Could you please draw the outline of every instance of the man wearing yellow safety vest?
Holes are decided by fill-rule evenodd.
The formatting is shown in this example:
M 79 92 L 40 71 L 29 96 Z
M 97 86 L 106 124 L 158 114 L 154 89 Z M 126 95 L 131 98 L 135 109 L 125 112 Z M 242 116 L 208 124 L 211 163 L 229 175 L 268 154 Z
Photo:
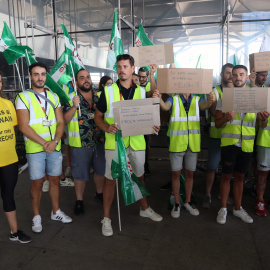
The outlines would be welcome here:
M 215 100 L 214 93 L 211 91 L 206 102 L 198 96 L 191 94 L 178 94 L 170 97 L 164 102 L 160 95 L 160 105 L 163 110 L 170 111 L 170 122 L 168 131 L 170 159 L 172 174 L 172 188 L 175 200 L 175 204 L 172 209 L 171 214 L 172 218 L 178 218 L 180 215 L 180 201 L 179 197 L 180 187 L 180 178 L 184 162 L 185 164 L 184 168 L 185 176 L 185 185 L 186 199 L 184 205 L 185 209 L 191 214 L 195 216 L 199 215 L 199 211 L 191 202 L 191 196 L 193 185 L 193 181 L 194 171 L 196 170 L 197 156 L 201 149 L 200 120 L 200 114 L 199 110 L 205 110 L 209 108 Z
M 269 133 L 270 128 L 269 126 L 270 122 L 268 118 L 268 125 L 264 128 L 260 128 L 258 132 L 256 142 L 257 146 L 256 149 L 257 171 L 256 191 L 257 195 L 257 200 L 255 210 L 256 208 L 256 214 L 260 216 L 266 216 L 266 213 L 264 199 L 264 195 L 267 179 L 268 174 L 270 169 L 270 143 L 269 145 L 270 140 Z M 255 87 L 265 87 L 265 83 L 268 75 L 268 71 L 257 72 L 253 71 L 251 75 L 255 77 Z M 253 86 L 252 82 L 250 86 Z
M 232 68 L 235 66 L 227 62 L 227 64 L 223 65 L 220 75 L 221 77 L 221 85 L 216 86 L 213 90 L 215 96 L 215 100 L 209 110 L 211 115 L 210 137 L 208 151 L 207 165 L 206 180 L 206 195 L 203 202 L 202 207 L 205 208 L 211 208 L 211 191 L 215 176 L 215 173 L 217 169 L 221 159 L 221 146 L 220 148 L 221 140 L 221 129 L 217 129 L 215 126 L 215 118 L 217 101 L 222 98 L 222 92 L 224 87 L 232 87 Z
M 32 204 L 34 215 L 32 226 L 32 230 L 36 233 L 40 233 L 42 230 L 41 217 L 39 212 L 42 190 L 43 179 L 45 174 L 45 168 L 49 178 L 49 192 L 52 203 L 51 219 L 65 223 L 69 223 L 73 220 L 59 209 L 59 182 L 62 169 L 61 139 L 64 129 L 64 120 L 58 96 L 45 88 L 47 67 L 42 63 L 35 63 L 29 66 L 29 70 L 32 87 L 32 89 L 19 93 L 15 99 L 19 128 L 24 135 L 26 154 L 29 167 L 29 171 L 31 182 L 31 190 Z
M 75 75 L 75 79 L 77 88 L 77 95 L 75 95 L 74 89 L 69 95 L 71 102 L 63 107 L 65 123 L 68 124 L 68 135 L 71 155 L 72 175 L 74 179 L 76 198 L 74 209 L 75 214 L 79 215 L 84 213 L 84 204 L 83 197 L 86 186 L 86 182 L 89 181 L 89 174 L 91 166 L 94 168 L 94 180 L 96 187 L 96 198 L 103 198 L 103 193 L 105 166 L 104 139 L 104 132 L 98 128 L 94 121 L 94 117 L 96 110 L 96 106 L 99 99 L 97 90 L 92 87 L 91 77 L 88 71 L 84 69 L 80 69 Z M 79 109 L 80 108 L 81 115 L 80 116 Z
M 230 181 L 232 176 L 234 176 L 233 192 L 234 196 L 234 204 L 233 215 L 240 218 L 243 221 L 247 223 L 252 223 L 253 219 L 248 214 L 242 207 L 241 205 L 243 190 L 243 183 L 244 177 L 249 168 L 252 156 L 254 146 L 256 121 L 258 122 L 260 127 L 264 128 L 267 124 L 267 120 L 269 113 L 265 111 L 258 113 L 248 113 L 222 112 L 222 102 L 220 98 L 218 102 L 216 110 L 216 128 L 222 128 L 221 141 L 222 178 L 220 184 L 221 208 L 218 213 L 217 219 L 217 223 L 222 224 L 226 224 L 227 208 L 226 204 L 230 190 Z M 247 68 L 242 65 L 236 65 L 232 71 L 233 78 L 232 78 L 234 87 L 246 87 L 246 82 L 249 77 L 247 74 Z
M 132 82 L 132 74 L 135 69 L 133 57 L 127 54 L 117 56 L 117 71 L 119 79 L 111 86 L 104 88 L 104 91 L 101 95 L 97 108 L 95 116 L 95 122 L 101 129 L 105 131 L 105 152 L 106 164 L 105 177 L 106 177 L 103 196 L 104 218 L 102 221 L 102 234 L 105 236 L 109 236 L 113 235 L 113 232 L 111 224 L 110 213 L 111 206 L 114 198 L 116 181 L 113 181 L 111 174 L 111 163 L 115 153 L 115 135 L 118 128 L 114 120 L 112 104 L 113 102 L 121 100 L 137 99 L 141 99 L 145 98 L 145 89 L 137 85 Z M 145 142 L 143 134 L 138 136 L 123 137 L 123 138 L 134 174 L 138 177 L 140 181 L 144 184 L 144 173 L 145 151 Z M 140 200 L 140 216 L 149 218 L 155 221 L 161 221 L 163 218 L 149 207 L 146 197 Z M 159 131 L 159 126 L 154 126 L 154 131 Z

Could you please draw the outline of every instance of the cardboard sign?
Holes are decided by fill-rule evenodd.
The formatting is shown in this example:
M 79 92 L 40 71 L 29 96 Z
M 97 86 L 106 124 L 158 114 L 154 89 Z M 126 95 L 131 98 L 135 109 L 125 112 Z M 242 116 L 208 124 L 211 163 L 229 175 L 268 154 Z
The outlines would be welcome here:
M 114 121 L 122 131 L 122 136 L 124 137 L 128 136 L 143 135 L 151 134 L 155 133 L 153 127 L 155 125 L 160 126 L 160 98 L 146 98 L 148 99 L 127 100 L 119 101 L 112 104 L 113 105 Z
M 153 45 L 149 46 L 131 47 L 129 49 L 129 54 L 134 57 L 135 62 L 135 66 L 139 67 L 144 66 L 148 66 L 151 64 L 163 65 L 167 64 L 174 63 L 173 43 L 169 43 L 171 44 Z
M 249 56 L 250 68 L 250 72 L 254 68 L 256 72 L 269 71 L 270 71 L 270 51 L 266 51 L 268 52 L 262 52 L 251 54 Z
M 188 93 L 203 94 L 207 94 L 212 91 L 213 79 L 213 70 L 211 69 L 182 68 L 169 68 L 171 69 L 163 68 L 157 68 L 157 89 L 162 93 Z
M 270 111 L 270 88 L 262 87 L 255 87 L 251 88 L 247 87 L 241 88 L 224 88 L 223 91 L 222 107 L 222 111 L 225 112 L 233 111 L 239 113 L 253 113 L 260 112 L 265 110 Z

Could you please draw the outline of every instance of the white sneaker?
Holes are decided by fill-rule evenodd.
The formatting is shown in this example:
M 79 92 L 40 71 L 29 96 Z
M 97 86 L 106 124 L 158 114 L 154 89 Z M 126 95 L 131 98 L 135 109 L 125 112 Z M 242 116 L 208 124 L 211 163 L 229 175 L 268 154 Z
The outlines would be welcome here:
M 171 211 L 171 216 L 174 218 L 179 218 L 180 216 L 180 205 L 176 206 L 177 205 L 174 205 Z
M 32 220 L 32 231 L 36 233 L 40 233 L 42 230 L 42 223 L 41 225 L 42 220 L 40 215 L 36 215 Z
M 192 215 L 197 216 L 199 215 L 199 211 L 198 210 L 194 205 L 189 202 L 190 203 L 185 203 L 184 206 L 187 211 Z
M 218 213 L 216 221 L 218 221 L 216 222 L 220 224 L 224 224 L 226 223 L 227 209 L 228 208 L 221 208 Z
M 66 177 L 64 180 L 60 180 L 60 186 L 70 187 L 74 187 L 74 183 L 71 178 Z
M 144 210 L 140 210 L 140 213 L 139 213 L 141 217 L 147 217 L 153 220 L 154 221 L 162 221 L 163 219 L 164 218 L 155 212 L 154 211 L 154 210 L 150 208 L 150 205 L 148 208 Z
M 233 207 L 233 215 L 234 215 L 242 219 L 242 221 L 246 222 L 247 223 L 253 223 L 253 220 L 248 214 L 242 207 L 241 205 L 240 210 L 235 210 Z
M 102 234 L 105 236 L 112 236 L 113 234 L 113 230 L 111 224 L 111 219 L 104 217 L 105 218 L 101 221 L 102 225 Z
M 44 192 L 48 192 L 49 190 L 49 180 L 45 180 L 43 183 L 42 190 Z
M 65 171 L 65 177 L 71 177 L 71 167 L 67 167 Z
M 53 210 L 51 213 L 51 219 L 55 221 L 61 221 L 63 223 L 70 223 L 72 222 L 72 218 L 71 218 L 64 213 L 64 212 L 59 209 L 56 212 L 56 214 L 53 214 Z

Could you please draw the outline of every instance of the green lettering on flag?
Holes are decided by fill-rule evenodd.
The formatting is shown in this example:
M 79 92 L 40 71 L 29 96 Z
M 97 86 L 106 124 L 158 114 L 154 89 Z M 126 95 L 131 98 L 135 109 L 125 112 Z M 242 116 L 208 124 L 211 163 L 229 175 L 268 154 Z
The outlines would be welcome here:
M 124 53 L 121 37 L 117 26 L 117 10 L 115 10 L 114 13 L 114 17 L 113 22 L 111 35 L 108 53 L 106 67 L 109 68 L 113 68 L 116 72 L 117 70 L 116 61 L 116 57 L 119 55 L 125 54 Z
M 116 145 L 115 149 L 116 157 L 112 160 L 111 169 L 111 174 L 114 179 L 119 178 L 121 179 L 121 187 L 122 193 L 124 200 L 125 205 L 131 204 L 145 197 L 150 195 L 150 194 L 145 187 L 133 172 L 127 154 L 125 146 L 123 142 L 120 129 L 119 131 L 118 129 L 115 137 L 115 141 Z

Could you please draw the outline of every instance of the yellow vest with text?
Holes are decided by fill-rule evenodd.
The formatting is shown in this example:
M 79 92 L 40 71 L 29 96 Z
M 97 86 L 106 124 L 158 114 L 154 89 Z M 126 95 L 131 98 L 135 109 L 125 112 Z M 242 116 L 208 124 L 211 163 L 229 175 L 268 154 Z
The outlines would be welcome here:
M 104 88 L 107 105 L 107 110 L 104 115 L 104 121 L 109 125 L 115 124 L 114 123 L 114 119 L 113 108 L 112 103 L 115 102 L 120 101 L 120 92 L 117 84 L 115 83 L 110 86 L 105 86 Z M 126 148 L 129 146 L 134 150 L 137 151 L 141 150 L 145 150 L 146 146 L 144 135 L 136 135 L 138 136 L 122 137 L 122 138 Z M 105 149 L 108 150 L 114 150 L 115 148 L 115 135 L 106 132 L 105 135 Z M 145 98 L 145 89 L 137 85 L 137 87 L 134 94 L 133 99 L 141 99 Z
M 256 113 L 247 113 L 244 118 L 242 122 L 241 117 L 241 116 L 238 112 L 235 117 L 229 122 L 227 122 L 226 126 L 222 129 L 221 146 L 222 147 L 230 145 L 235 145 L 239 140 L 241 137 L 241 147 L 243 152 L 253 152 L 254 143 L 256 131 L 255 132 L 256 118 Z
M 268 119 L 268 123 L 266 127 L 264 128 L 259 128 L 259 130 L 257 136 L 256 144 L 260 146 L 267 147 L 269 147 L 270 149 L 270 116 Z
M 29 112 L 29 126 L 41 137 L 46 141 L 50 141 L 54 140 L 57 126 L 57 124 L 54 110 L 51 105 L 47 101 L 47 104 L 49 111 L 47 119 L 44 112 L 41 107 L 41 106 L 34 93 L 29 92 L 27 91 L 23 91 L 17 95 L 15 102 L 16 103 L 19 97 L 23 101 Z M 25 143 L 26 153 L 30 154 L 34 153 L 43 152 L 44 150 L 43 146 L 31 140 L 24 136 Z M 47 97 L 54 105 L 56 110 L 59 103 L 59 99 L 58 96 L 50 91 L 46 91 Z M 47 120 L 51 121 L 51 127 L 43 126 L 43 120 Z M 56 147 L 56 151 L 60 151 L 61 147 L 61 139 Z
M 199 101 L 200 97 L 196 96 L 193 96 L 187 116 L 184 106 L 180 97 L 180 95 L 174 95 L 173 97 L 172 114 L 171 114 L 169 127 L 167 135 L 170 137 L 170 143 L 169 152 L 182 152 L 186 151 L 188 146 L 192 152 L 200 152 L 201 148 L 200 122 Z
M 219 138 L 219 139 L 221 138 L 222 128 L 216 128 L 215 125 L 215 117 L 213 116 L 211 116 L 211 120 L 210 135 L 211 138 Z M 217 86 L 213 89 L 214 95 L 215 93 L 216 101 L 218 101 L 220 97 L 222 101 L 222 94 L 223 94 L 221 90 L 220 86 Z

